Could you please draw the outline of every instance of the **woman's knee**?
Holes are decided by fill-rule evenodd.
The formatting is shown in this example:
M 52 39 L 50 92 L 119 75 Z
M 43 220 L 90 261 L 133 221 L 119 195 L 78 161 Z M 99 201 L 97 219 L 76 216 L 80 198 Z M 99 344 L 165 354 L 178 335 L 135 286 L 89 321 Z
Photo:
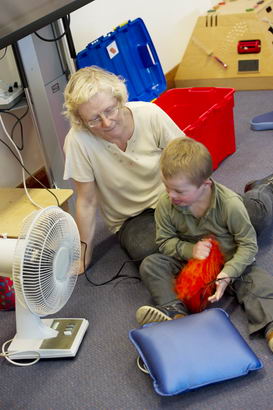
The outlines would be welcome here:
M 262 191 L 255 190 L 251 191 L 247 191 L 243 197 L 243 201 L 245 206 L 247 210 L 252 224 L 256 230 L 257 234 L 261 233 L 264 229 L 268 227 L 272 221 L 272 193 L 270 194 L 266 191 Z

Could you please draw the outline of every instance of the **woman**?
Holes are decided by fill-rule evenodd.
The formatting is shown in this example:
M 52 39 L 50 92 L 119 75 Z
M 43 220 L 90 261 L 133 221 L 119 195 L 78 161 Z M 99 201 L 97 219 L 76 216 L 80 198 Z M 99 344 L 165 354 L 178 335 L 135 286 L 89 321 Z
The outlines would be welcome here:
M 147 102 L 128 102 L 127 90 L 123 79 L 97 67 L 92 66 L 81 69 L 72 75 L 65 89 L 65 99 L 66 115 L 70 120 L 72 127 L 66 138 L 64 147 L 66 158 L 64 179 L 72 178 L 75 183 L 77 197 L 76 202 L 76 219 L 82 241 L 87 244 L 86 267 L 91 263 L 92 245 L 95 228 L 95 213 L 98 204 L 108 227 L 113 233 L 117 233 L 120 243 L 132 259 L 141 259 L 157 250 L 155 242 L 154 209 L 163 188 L 160 177 L 159 162 L 161 152 L 171 139 L 186 136 L 162 109 L 155 104 Z

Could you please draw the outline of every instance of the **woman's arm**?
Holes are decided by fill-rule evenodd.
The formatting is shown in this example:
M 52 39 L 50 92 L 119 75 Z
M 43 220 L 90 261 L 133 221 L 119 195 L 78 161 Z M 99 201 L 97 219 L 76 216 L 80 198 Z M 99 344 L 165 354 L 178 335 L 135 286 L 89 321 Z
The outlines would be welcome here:
M 93 241 L 95 230 L 96 222 L 96 218 L 97 198 L 96 191 L 95 182 L 78 182 L 74 180 L 75 185 L 76 189 L 76 222 L 79 230 L 80 236 L 81 241 L 86 243 L 87 247 L 82 243 L 81 250 L 81 264 L 80 273 L 84 272 L 85 268 L 90 264 L 92 255 L 93 247 Z

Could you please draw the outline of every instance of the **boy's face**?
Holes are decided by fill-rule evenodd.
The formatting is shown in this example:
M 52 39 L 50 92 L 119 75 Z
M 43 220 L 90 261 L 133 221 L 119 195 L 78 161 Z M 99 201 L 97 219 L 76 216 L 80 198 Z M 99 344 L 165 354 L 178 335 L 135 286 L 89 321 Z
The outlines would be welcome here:
M 187 178 L 181 175 L 175 175 L 177 176 L 165 179 L 162 175 L 162 179 L 169 197 L 172 203 L 176 205 L 183 206 L 190 206 L 197 202 L 202 201 L 203 196 L 207 187 L 207 185 L 211 181 L 206 181 L 199 187 L 189 182 Z

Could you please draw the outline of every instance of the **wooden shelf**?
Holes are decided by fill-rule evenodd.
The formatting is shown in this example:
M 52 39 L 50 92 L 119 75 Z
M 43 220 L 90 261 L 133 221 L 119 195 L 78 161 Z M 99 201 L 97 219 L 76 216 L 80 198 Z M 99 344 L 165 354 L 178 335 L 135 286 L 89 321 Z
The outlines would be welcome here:
M 38 208 L 30 202 L 23 188 L 0 188 L 0 234 L 7 234 L 8 237 L 13 238 L 17 238 L 21 229 L 23 219 Z M 33 201 L 42 207 L 53 206 L 57 206 L 56 199 L 45 189 L 33 188 L 28 190 L 28 192 Z M 65 208 L 68 200 L 73 194 L 73 190 L 69 189 L 50 189 L 57 197 L 61 207 Z

